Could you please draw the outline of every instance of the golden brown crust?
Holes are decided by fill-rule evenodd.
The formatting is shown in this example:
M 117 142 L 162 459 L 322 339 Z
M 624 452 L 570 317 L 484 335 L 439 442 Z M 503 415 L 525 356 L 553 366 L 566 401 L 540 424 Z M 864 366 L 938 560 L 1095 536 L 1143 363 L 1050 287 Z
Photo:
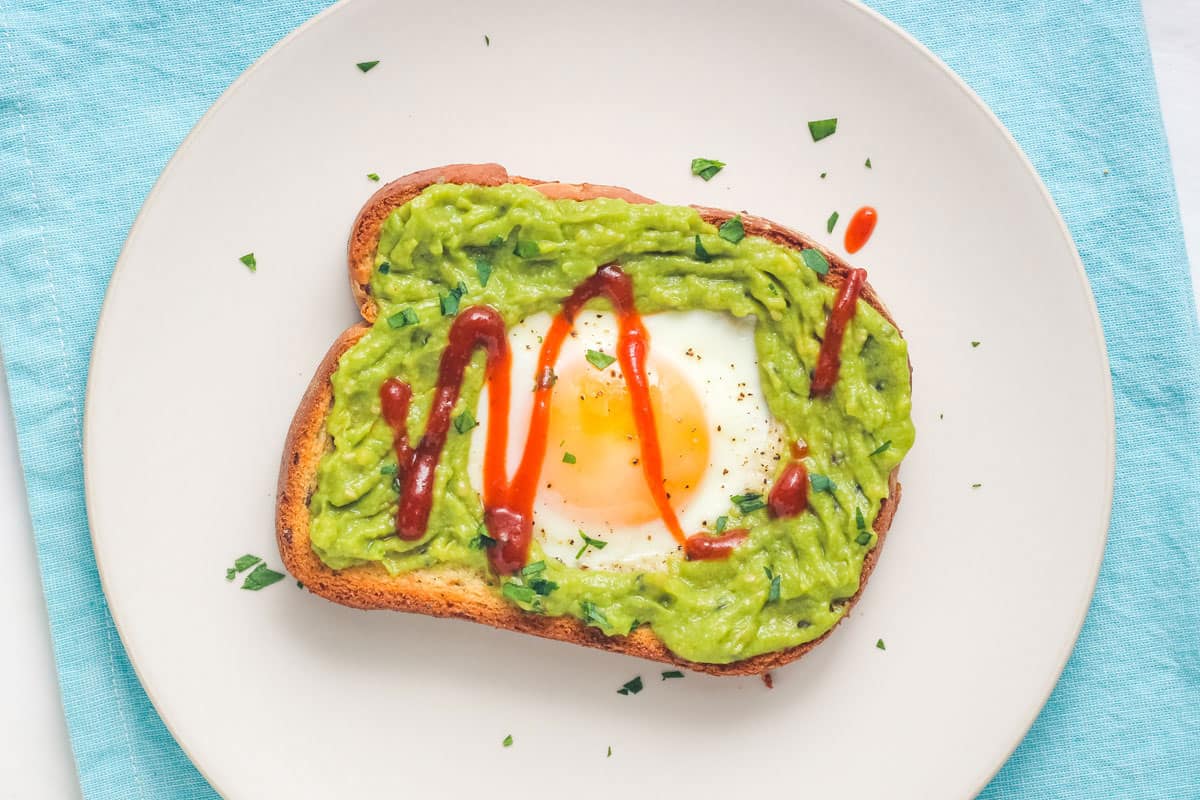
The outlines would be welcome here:
M 369 324 L 359 323 L 344 332 L 325 355 L 305 393 L 288 432 L 279 476 L 277 506 L 277 542 L 286 568 L 312 592 L 340 604 L 362 609 L 386 609 L 465 619 L 497 627 L 672 664 L 715 675 L 760 675 L 796 660 L 825 640 L 833 629 L 812 642 L 727 664 L 696 663 L 675 656 L 645 625 L 626 636 L 611 637 L 573 617 L 552 617 L 526 612 L 506 602 L 484 576 L 468 569 L 448 567 L 391 575 L 379 564 L 368 564 L 341 570 L 330 570 L 313 551 L 309 537 L 308 501 L 315 484 L 317 467 L 329 444 L 324 422 L 332 403 L 331 377 L 341 356 L 369 330 Z M 634 202 L 653 202 L 622 188 L 585 184 L 546 183 L 509 175 L 499 164 L 449 166 L 415 173 L 387 184 L 370 198 L 355 220 L 348 248 L 351 285 L 365 320 L 374 321 L 376 310 L 367 288 L 374 261 L 380 226 L 389 213 L 435 182 L 498 185 L 511 182 L 534 186 L 548 196 L 581 199 L 616 196 Z M 760 218 L 742 215 L 746 234 L 761 236 L 794 248 L 817 248 L 832 266 L 825 281 L 840 285 L 850 268 L 842 259 L 801 234 Z M 889 496 L 883 501 L 874 525 L 879 540 L 865 558 L 858 592 L 847 601 L 847 615 L 861 595 L 875 567 L 902 495 L 896 468 L 889 477 Z M 730 211 L 696 207 L 705 221 L 718 225 L 735 215 Z M 869 283 L 861 296 L 895 324 Z

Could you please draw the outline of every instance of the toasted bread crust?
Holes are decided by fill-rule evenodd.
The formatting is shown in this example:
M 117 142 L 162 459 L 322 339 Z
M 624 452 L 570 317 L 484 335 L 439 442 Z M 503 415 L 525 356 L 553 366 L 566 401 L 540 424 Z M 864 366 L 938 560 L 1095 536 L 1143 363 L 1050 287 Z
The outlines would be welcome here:
M 726 664 L 694 663 L 674 655 L 646 625 L 625 636 L 609 636 L 573 617 L 552 617 L 523 611 L 505 601 L 486 578 L 467 568 L 447 567 L 390 575 L 381 565 L 372 563 L 336 571 L 326 567 L 310 546 L 308 501 L 315 486 L 317 466 L 330 444 L 324 423 L 333 400 L 330 380 L 341 356 L 371 328 L 362 321 L 344 332 L 326 354 L 308 387 L 288 431 L 279 475 L 277 501 L 277 542 L 286 568 L 310 591 L 335 602 L 359 609 L 387 609 L 464 619 L 506 629 L 663 662 L 714 675 L 749 675 L 765 673 L 798 659 L 825 640 L 834 628 L 815 640 L 790 648 Z M 653 202 L 622 188 L 585 184 L 546 183 L 508 175 L 499 164 L 449 166 L 411 174 L 385 185 L 370 198 L 354 222 L 348 248 L 351 287 L 366 322 L 375 320 L 376 308 L 368 287 L 381 225 L 390 212 L 436 182 L 467 183 L 492 186 L 510 183 L 530 184 L 550 197 L 578 199 L 618 197 L 634 202 Z M 839 286 L 850 268 L 844 261 L 805 236 L 761 218 L 742 215 L 746 234 L 760 236 L 792 248 L 816 248 L 824 254 L 832 268 L 824 281 Z M 879 539 L 865 558 L 858 591 L 848 602 L 847 615 L 861 595 L 875 567 L 899 503 L 901 490 L 895 469 L 889 477 L 889 496 L 883 500 L 874 527 Z M 732 211 L 695 207 L 706 222 L 718 225 L 735 215 Z M 896 324 L 869 283 L 860 296 Z

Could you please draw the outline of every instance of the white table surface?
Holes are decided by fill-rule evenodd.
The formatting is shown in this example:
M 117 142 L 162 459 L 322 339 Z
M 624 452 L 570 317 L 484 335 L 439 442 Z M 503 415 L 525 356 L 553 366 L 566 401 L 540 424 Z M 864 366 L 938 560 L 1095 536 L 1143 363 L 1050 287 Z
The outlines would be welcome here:
M 38 568 L 26 503 L 4 373 L 0 369 L 0 535 L 4 535 L 5 557 L 0 559 L 0 607 L 5 610 L 0 623 L 6 645 L 0 656 L 0 685 L 5 713 L 0 715 L 0 793 L 25 800 L 66 800 L 80 796 L 59 698 Z M 1189 0 L 1143 0 L 1183 218 L 1185 235 L 1192 260 L 1194 284 L 1200 286 L 1200 140 L 1200 106 L 1195 89 L 1200 83 L 1200 3 Z

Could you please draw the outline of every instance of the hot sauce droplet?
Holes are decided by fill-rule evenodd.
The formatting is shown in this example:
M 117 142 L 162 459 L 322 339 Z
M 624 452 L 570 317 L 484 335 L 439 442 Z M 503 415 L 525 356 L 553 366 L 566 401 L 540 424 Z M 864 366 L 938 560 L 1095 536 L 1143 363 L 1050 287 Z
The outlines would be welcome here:
M 844 245 L 847 252 L 852 254 L 858 252 L 869 240 L 876 226 L 878 218 L 876 208 L 865 206 L 858 209 L 852 217 L 846 229 L 844 237 Z

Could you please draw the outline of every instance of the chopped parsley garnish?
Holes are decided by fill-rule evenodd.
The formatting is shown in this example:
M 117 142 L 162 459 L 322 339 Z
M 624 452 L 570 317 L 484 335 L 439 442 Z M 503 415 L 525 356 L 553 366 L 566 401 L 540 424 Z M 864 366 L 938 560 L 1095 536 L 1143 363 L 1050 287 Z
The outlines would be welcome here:
M 585 359 L 597 369 L 605 369 L 617 360 L 615 357 L 600 351 L 588 349 L 585 354 Z
M 864 167 L 871 170 L 872 166 L 871 159 L 868 157 L 865 162 Z
M 469 410 L 461 413 L 453 419 L 453 424 L 456 431 L 460 434 L 464 434 L 468 432 L 478 425 L 477 421 Z
M 257 265 L 255 256 L 253 252 L 250 252 L 240 257 L 239 261 L 244 265 L 252 272 L 256 272 L 256 267 Z
M 502 587 L 502 595 L 508 599 L 518 603 L 531 604 L 536 600 L 536 594 L 530 587 L 519 584 L 512 581 L 506 581 Z
M 488 534 L 485 526 L 481 523 L 477 530 L 477 535 L 470 540 L 469 545 L 472 549 L 481 550 L 486 548 L 490 548 L 496 545 L 496 540 Z
M 826 228 L 827 226 L 827 233 L 831 233 L 836 225 L 839 217 L 839 213 L 835 210 L 830 216 L 827 221 Z
M 586 622 L 608 627 L 609 623 L 606 617 L 593 602 L 586 600 L 581 602 L 581 611 Z
M 477 274 L 481 287 L 486 287 L 493 270 L 492 265 L 486 259 L 478 258 L 474 260 Z
M 734 244 L 739 243 L 745 236 L 744 227 L 740 215 L 736 215 L 722 224 L 718 229 L 718 233 L 721 238 Z
M 227 581 L 232 581 L 237 574 L 235 569 L 231 568 L 227 568 L 225 577 Z
M 235 560 L 234 569 L 239 573 L 248 569 L 261 561 L 261 558 L 253 555 L 247 554 Z
M 704 263 L 708 263 L 712 261 L 712 257 L 704 247 L 698 234 L 695 237 L 695 255 L 698 260 Z
M 408 307 L 399 312 L 388 317 L 387 321 L 389 326 L 394 329 L 417 324 L 419 322 L 416 311 L 412 307 Z
M 855 540 L 857 544 L 864 546 L 870 543 L 872 537 L 869 532 L 864 531 L 859 533 Z
M 562 462 L 568 464 L 576 464 L 577 460 L 575 455 L 569 452 L 564 452 L 562 458 Z
M 717 518 L 715 524 L 715 532 L 720 533 L 724 532 L 728 523 L 728 517 L 723 515 Z
M 764 568 L 766 576 L 770 582 L 767 599 L 767 603 L 779 601 L 781 590 L 781 577 L 774 574 L 770 568 Z
M 547 596 L 558 588 L 558 583 L 539 576 L 528 580 L 528 586 L 540 596 Z
M 831 479 L 824 475 L 817 473 L 810 474 L 810 482 L 813 490 L 817 492 L 827 492 L 832 493 L 837 489 L 836 485 Z
M 877 640 L 876 645 L 877 649 L 886 650 L 886 647 L 883 639 L 881 638 Z
M 975 489 L 982 487 L 982 483 L 975 483 L 970 486 Z
M 506 748 L 512 746 L 514 740 L 512 734 L 508 734 L 502 741 L 502 746 Z
M 578 561 L 590 546 L 598 550 L 605 548 L 608 544 L 607 541 L 600 540 L 589 537 L 581 528 L 578 532 L 583 539 L 584 543 L 575 556 Z
M 485 46 L 489 46 L 490 48 L 490 36 L 485 34 L 484 36 L 485 42 Z
M 855 511 L 856 517 L 856 526 L 859 531 L 862 531 L 866 530 L 866 521 L 861 509 L 856 507 Z
M 530 240 L 517 240 L 513 253 L 519 257 L 525 259 L 536 257 L 540 254 L 540 250 L 538 242 Z
M 822 172 L 819 177 L 822 179 L 825 179 L 827 175 L 827 172 Z
M 978 348 L 982 342 L 978 341 L 971 341 L 971 344 L 970 342 L 972 348 Z
M 684 678 L 684 673 L 678 670 L 670 670 L 661 672 L 661 680 L 674 679 L 679 679 Z
M 263 563 L 259 563 L 246 577 L 241 587 L 243 590 L 257 591 L 278 582 L 284 578 L 284 574 L 270 569 Z
M 390 272 L 391 266 L 389 262 L 385 261 L 380 264 L 378 269 L 381 274 L 387 274 Z
M 467 290 L 464 284 L 460 281 L 457 286 L 446 295 L 440 297 L 440 302 L 441 312 L 443 316 L 452 316 L 458 312 L 461 298 L 466 294 Z
M 611 758 L 612 754 L 612 748 L 610 744 L 607 749 L 607 756 L 605 757 Z
M 530 578 L 544 572 L 547 566 L 545 560 L 541 560 L 539 561 L 530 563 L 521 569 L 521 575 L 525 578 Z
M 829 263 L 823 254 L 818 250 L 811 248 L 801 250 L 800 254 L 805 264 L 815 272 L 821 275 L 827 274 L 829 270 Z
M 869 455 L 872 456 L 878 455 L 883 453 L 890 449 L 892 443 L 891 440 L 887 440 L 870 453 Z
M 356 64 L 356 65 L 359 70 L 364 73 L 368 72 L 379 64 L 380 60 L 372 60 L 374 61 L 360 62 Z
M 700 177 L 704 180 L 708 181 L 724 168 L 727 164 L 718 160 L 707 159 L 703 158 L 694 158 L 691 163 L 691 170 L 692 174 Z
M 814 143 L 832 135 L 836 132 L 838 122 L 838 118 L 831 118 L 822 120 L 808 121 L 808 127 Z
M 497 247 L 502 246 L 505 242 L 505 237 L 497 235 L 489 242 L 489 246 L 493 247 Z
M 372 173 L 374 172 L 366 174 L 368 179 L 374 182 L 378 182 L 380 179 L 379 173 Z
M 617 692 L 618 694 L 627 695 L 633 695 L 639 693 L 643 688 L 642 678 L 637 676 L 624 684 Z
M 380 469 L 380 473 L 384 475 L 396 475 L 398 471 L 398 466 L 393 464 L 389 464 L 387 465 L 383 465 Z
M 767 504 L 763 501 L 761 493 L 746 493 L 746 494 L 731 496 L 731 501 L 738 509 L 740 513 L 747 514 L 765 508 Z

